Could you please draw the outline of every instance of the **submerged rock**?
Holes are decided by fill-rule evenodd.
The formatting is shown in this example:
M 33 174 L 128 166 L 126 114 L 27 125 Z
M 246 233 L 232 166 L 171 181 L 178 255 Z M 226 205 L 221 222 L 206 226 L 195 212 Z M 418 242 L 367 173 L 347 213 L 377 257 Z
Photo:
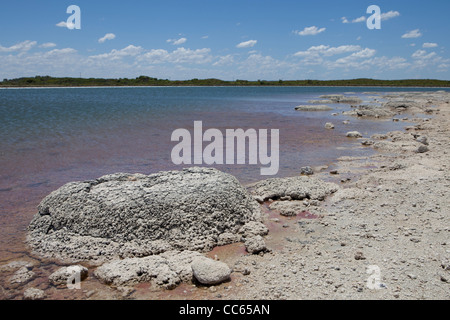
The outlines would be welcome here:
M 334 109 L 326 105 L 301 105 L 296 107 L 295 106 L 295 110 L 300 111 L 329 111 Z
M 308 102 L 308 103 L 313 104 L 320 104 L 322 105 L 331 104 L 335 103 L 331 100 L 311 100 L 309 101 Z
M 30 270 L 32 269 L 34 265 L 32 262 L 19 260 L 17 261 L 13 261 L 6 264 L 0 266 L 0 272 L 8 272 L 16 270 L 23 267 L 28 268 L 26 269 Z
M 329 122 L 328 121 L 325 125 L 325 128 L 328 129 L 334 129 L 335 127 L 333 123 Z
M 13 284 L 19 284 L 21 285 L 26 283 L 34 279 L 36 275 L 35 274 L 31 269 L 24 266 L 17 270 L 10 279 L 10 283 Z
M 387 108 L 383 108 L 375 105 L 359 105 L 354 109 L 350 111 L 347 111 L 342 114 L 346 115 L 373 118 L 390 117 L 394 116 L 396 113 Z
M 346 135 L 347 137 L 352 138 L 362 138 L 362 134 L 357 131 L 350 131 L 352 132 L 348 132 Z
M 226 233 L 236 234 L 247 222 L 260 221 L 260 209 L 257 203 L 233 176 L 214 169 L 192 168 L 179 171 L 162 172 L 146 176 L 141 174 L 112 174 L 90 181 L 69 183 L 47 196 L 39 205 L 39 211 L 34 217 L 28 229 L 28 242 L 34 251 L 44 256 L 73 261 L 88 260 L 105 260 L 117 256 L 127 257 L 152 255 L 174 249 L 201 251 L 209 250 L 217 244 L 219 235 Z
M 413 109 L 420 110 L 422 106 L 418 103 L 414 101 L 410 101 L 402 99 L 400 100 L 392 100 L 387 102 L 383 104 L 383 108 L 388 108 L 395 111 L 400 112 Z
M 348 96 L 340 95 L 323 95 L 319 98 L 331 100 L 334 103 L 354 104 L 358 104 L 362 102 L 361 98 Z
M 313 169 L 309 166 L 305 166 L 307 167 L 302 167 L 300 170 L 300 174 L 305 175 L 313 175 L 314 173 Z

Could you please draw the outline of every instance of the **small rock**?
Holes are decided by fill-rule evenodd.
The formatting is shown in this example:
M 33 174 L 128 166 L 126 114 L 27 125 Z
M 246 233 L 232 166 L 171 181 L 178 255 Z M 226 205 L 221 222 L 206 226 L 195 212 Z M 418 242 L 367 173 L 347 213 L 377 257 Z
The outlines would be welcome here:
M 248 252 L 252 254 L 258 254 L 258 253 L 266 251 L 267 249 L 266 245 L 262 237 L 258 235 L 259 236 L 250 237 L 245 240 L 245 246 Z
M 89 298 L 96 294 L 97 293 L 96 290 L 91 290 L 87 292 L 86 295 L 88 298 Z
M 135 293 L 135 289 L 134 289 L 130 287 L 118 287 L 117 289 L 121 294 L 123 298 L 129 297 L 134 291 Z
M 314 173 L 313 169 L 311 167 L 307 166 L 305 167 L 303 167 L 300 169 L 300 173 L 303 175 L 313 175 Z
M 370 146 L 374 144 L 374 141 L 372 140 L 365 140 L 361 142 L 362 144 L 362 145 L 366 146 Z
M 332 110 L 334 109 L 326 105 L 301 105 L 296 107 L 295 106 L 295 110 L 300 111 L 327 111 Z
M 27 268 L 28 267 L 21 267 L 20 269 L 16 271 L 12 277 L 10 278 L 10 282 L 13 284 L 24 284 L 30 281 L 35 277 L 35 273 Z
M 25 290 L 24 295 L 24 299 L 27 300 L 41 300 L 45 298 L 45 292 L 42 290 L 35 288 L 29 288 Z
M 238 236 L 232 233 L 224 233 L 219 235 L 217 243 L 219 247 L 220 246 L 231 244 L 237 242 L 238 242 Z
M 345 120 L 342 122 L 345 126 L 346 125 L 350 124 L 350 121 L 349 120 Z
M 429 148 L 427 146 L 423 145 L 421 145 L 417 150 L 416 152 L 419 153 L 425 153 L 429 151 Z
M 253 222 L 246 223 L 239 231 L 239 235 L 240 234 L 245 238 L 260 235 L 267 235 L 269 231 L 267 227 L 263 224 L 260 222 L 251 221 Z
M 333 129 L 336 127 L 333 125 L 334 124 L 329 122 L 325 124 L 325 128 L 328 129 Z
M 331 169 L 330 174 L 335 175 L 339 174 L 338 173 L 338 170 L 332 170 Z
M 213 260 L 205 257 L 198 257 L 200 258 L 195 258 L 191 265 L 194 277 L 201 283 L 207 285 L 214 285 L 219 284 L 225 281 L 229 280 L 232 270 L 228 266 L 228 265 L 222 262 Z
M 428 140 L 426 136 L 420 136 L 415 140 L 425 145 L 428 145 Z
M 217 292 L 217 288 L 213 286 L 212 285 L 209 289 L 209 291 L 213 293 Z
M 447 284 L 448 280 L 445 276 L 441 274 L 440 276 L 440 280 L 443 282 L 446 282 Z
M 258 196 L 254 196 L 254 198 L 257 202 L 261 204 L 264 203 L 264 199 L 262 199 L 262 198 Z
M 362 252 L 357 252 L 355 255 L 355 260 L 364 260 L 366 259 Z
M 409 278 L 414 280 L 417 279 L 417 275 L 409 273 L 409 274 L 406 275 L 409 277 Z
M 351 132 L 347 132 L 346 136 L 350 138 L 361 138 L 362 136 L 362 134 L 357 131 L 349 131 Z
M 13 261 L 7 264 L 3 265 L 0 266 L 0 272 L 7 272 L 16 270 L 22 267 L 26 267 L 29 271 L 30 270 L 33 268 L 33 264 L 32 262 L 24 261 L 18 260 L 20 261 Z
M 55 272 L 50 275 L 49 278 L 50 283 L 56 286 L 63 285 L 67 285 L 68 280 L 72 277 L 77 276 L 77 278 L 79 274 L 79 280 L 82 281 L 87 278 L 88 274 L 88 269 L 80 265 L 73 265 L 75 266 L 64 267 L 59 269 Z

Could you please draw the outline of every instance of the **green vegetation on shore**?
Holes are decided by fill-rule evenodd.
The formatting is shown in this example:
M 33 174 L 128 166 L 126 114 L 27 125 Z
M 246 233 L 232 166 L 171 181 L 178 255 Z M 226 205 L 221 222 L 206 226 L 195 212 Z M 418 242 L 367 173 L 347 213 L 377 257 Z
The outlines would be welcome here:
M 360 86 L 375 87 L 379 86 L 398 87 L 450 87 L 450 81 L 429 79 L 384 80 L 368 79 L 364 78 L 347 80 L 287 80 L 269 81 L 263 80 L 251 81 L 243 80 L 227 81 L 216 79 L 203 79 L 177 80 L 159 79 L 146 76 L 141 76 L 134 79 L 123 78 L 117 79 L 87 78 L 58 78 L 47 76 L 38 76 L 34 77 L 26 77 L 14 79 L 5 79 L 0 83 L 0 87 L 72 87 L 95 86 L 343 86 Z

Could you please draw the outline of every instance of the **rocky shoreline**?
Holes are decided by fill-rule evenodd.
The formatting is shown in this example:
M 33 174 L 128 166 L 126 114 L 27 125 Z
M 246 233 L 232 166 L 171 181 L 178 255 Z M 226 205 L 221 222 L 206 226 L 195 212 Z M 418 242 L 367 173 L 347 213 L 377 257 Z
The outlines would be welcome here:
M 381 133 L 368 137 L 349 131 L 348 138 L 354 140 L 354 148 L 371 148 L 380 151 L 369 157 L 341 157 L 334 168 L 310 168 L 297 177 L 269 179 L 243 187 L 233 177 L 212 169 L 193 168 L 179 172 L 167 172 L 149 176 L 124 174 L 105 176 L 96 180 L 69 184 L 45 198 L 29 228 L 28 242 L 36 257 L 36 261 L 16 261 L 0 266 L 0 270 L 8 278 L 0 286 L 0 297 L 8 299 L 33 299 L 58 298 L 60 294 L 76 299 L 163 298 L 204 299 L 449 299 L 450 262 L 449 235 L 450 182 L 448 129 L 450 120 L 450 94 L 443 92 L 369 94 L 369 101 L 338 95 L 320 97 L 320 103 L 296 109 L 301 112 L 324 108 L 321 104 L 326 102 L 352 104 L 352 110 L 344 112 L 351 127 L 351 117 L 365 117 L 394 122 L 406 118 L 415 125 L 406 127 L 404 131 Z M 77 267 L 83 275 L 82 290 L 70 290 L 61 287 L 70 275 L 66 266 Z M 41 258 L 54 259 L 67 269 L 57 270 L 40 262 Z M 145 288 L 145 283 L 152 283 L 152 289 Z M 143 213 L 154 212 L 149 218 Z

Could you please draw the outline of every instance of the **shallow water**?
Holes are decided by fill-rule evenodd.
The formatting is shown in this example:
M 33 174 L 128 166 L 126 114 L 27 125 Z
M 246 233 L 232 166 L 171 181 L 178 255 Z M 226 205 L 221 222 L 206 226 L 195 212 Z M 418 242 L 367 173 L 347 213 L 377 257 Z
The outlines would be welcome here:
M 148 88 L 96 88 L 10 89 L 0 90 L 0 208 L 0 262 L 26 255 L 26 249 L 23 243 L 26 228 L 43 197 L 67 182 L 91 179 L 115 172 L 143 173 L 148 174 L 163 170 L 183 168 L 173 164 L 170 157 L 172 148 L 177 143 L 171 142 L 171 134 L 175 129 L 184 128 L 192 131 L 194 121 L 203 121 L 204 129 L 217 128 L 223 132 L 227 129 L 280 129 L 280 169 L 277 177 L 297 175 L 301 166 L 329 165 L 342 155 L 362 155 L 372 152 L 370 148 L 351 148 L 355 141 L 344 137 L 347 131 L 357 130 L 367 136 L 377 132 L 384 132 L 402 128 L 407 124 L 400 122 L 364 120 L 330 114 L 348 109 L 349 105 L 334 105 L 335 111 L 305 113 L 294 111 L 295 106 L 306 103 L 322 94 L 331 94 L 351 91 L 360 96 L 367 91 L 392 92 L 400 89 L 309 87 L 152 87 Z M 260 176 L 260 165 L 217 165 L 217 169 L 234 174 L 243 184 L 267 178 Z M 324 130 L 324 123 L 330 121 L 336 125 L 336 130 Z M 352 124 L 345 126 L 341 122 L 349 118 Z M 400 91 L 415 91 L 420 90 L 415 88 Z

